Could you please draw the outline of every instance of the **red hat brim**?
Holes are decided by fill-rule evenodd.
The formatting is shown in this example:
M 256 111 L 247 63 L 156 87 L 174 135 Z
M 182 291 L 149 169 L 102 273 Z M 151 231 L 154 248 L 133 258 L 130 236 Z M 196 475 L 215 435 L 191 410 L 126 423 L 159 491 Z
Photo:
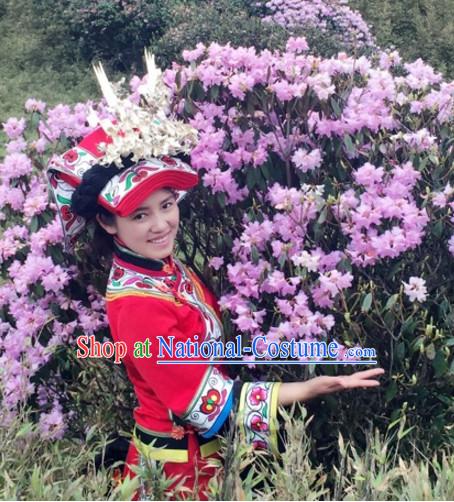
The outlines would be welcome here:
M 171 170 L 158 173 L 148 178 L 141 183 L 137 187 L 124 197 L 124 199 L 114 208 L 103 197 L 99 197 L 98 202 L 109 211 L 121 217 L 125 217 L 129 215 L 139 208 L 143 201 L 147 199 L 152 193 L 159 189 L 168 188 L 185 191 L 197 185 L 199 180 L 197 173 L 181 172 Z

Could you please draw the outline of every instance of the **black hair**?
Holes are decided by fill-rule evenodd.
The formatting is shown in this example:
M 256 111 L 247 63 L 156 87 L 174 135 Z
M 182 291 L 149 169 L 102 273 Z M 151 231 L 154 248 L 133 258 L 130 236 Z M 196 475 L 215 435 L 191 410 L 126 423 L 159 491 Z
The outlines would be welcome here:
M 114 164 L 107 167 L 96 164 L 84 173 L 81 183 L 76 189 L 73 194 L 71 202 L 71 211 L 79 216 L 83 217 L 88 221 L 93 219 L 103 208 L 97 202 L 98 197 L 102 190 L 109 181 L 113 177 L 121 171 Z
M 94 165 L 84 173 L 80 184 L 76 189 L 73 194 L 71 202 L 71 211 L 75 214 L 84 218 L 89 222 L 94 221 L 94 232 L 90 251 L 102 259 L 104 257 L 109 258 L 113 249 L 113 237 L 104 230 L 95 219 L 98 214 L 105 223 L 110 224 L 114 223 L 114 215 L 98 203 L 98 197 L 102 190 L 113 177 L 134 164 L 131 159 L 132 155 L 122 158 L 122 164 L 120 168 L 114 162 L 107 166 L 97 164 Z

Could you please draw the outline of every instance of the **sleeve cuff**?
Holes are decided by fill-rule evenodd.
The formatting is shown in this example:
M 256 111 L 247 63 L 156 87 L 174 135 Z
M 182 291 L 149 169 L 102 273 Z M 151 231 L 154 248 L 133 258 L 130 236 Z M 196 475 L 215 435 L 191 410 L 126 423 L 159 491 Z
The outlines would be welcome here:
M 234 384 L 233 380 L 225 376 L 214 366 L 210 366 L 195 396 L 183 417 L 182 420 L 197 428 L 204 438 L 209 438 L 213 436 L 217 433 L 228 418 L 233 405 L 233 391 Z
M 243 433 L 247 443 L 253 444 L 254 448 L 268 449 L 275 453 L 278 453 L 277 431 L 278 431 L 277 413 L 278 401 L 278 392 L 281 382 L 250 382 L 243 384 L 239 404 L 239 426 Z

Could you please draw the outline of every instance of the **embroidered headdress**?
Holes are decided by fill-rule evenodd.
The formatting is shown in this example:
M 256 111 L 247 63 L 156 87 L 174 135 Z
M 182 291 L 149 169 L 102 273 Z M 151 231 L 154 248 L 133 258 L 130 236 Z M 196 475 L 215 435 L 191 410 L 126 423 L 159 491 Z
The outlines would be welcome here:
M 122 217 L 130 214 L 155 190 L 166 187 L 175 189 L 179 200 L 183 198 L 187 190 L 198 183 L 197 173 L 187 164 L 172 156 L 178 153 L 187 153 L 196 142 L 197 134 L 193 128 L 169 115 L 169 100 L 168 91 L 162 79 L 160 70 L 156 67 L 153 57 L 145 52 L 145 57 L 148 73 L 144 79 L 145 83 L 139 87 L 140 102 L 136 103 L 128 97 L 122 98 L 118 95 L 118 90 L 110 84 L 101 65 L 94 69 L 108 106 L 109 111 L 115 119 L 99 119 L 93 111 L 89 119 L 97 128 L 74 147 L 61 155 L 53 156 L 49 162 L 47 172 L 50 190 L 54 197 L 58 213 L 63 225 L 66 250 L 71 249 L 77 237 L 86 224 L 87 220 L 71 211 L 71 201 L 73 193 L 80 184 L 85 173 L 95 165 L 122 166 L 122 158 L 131 157 L 135 164 L 116 173 L 102 189 L 97 198 L 97 203 L 111 213 Z

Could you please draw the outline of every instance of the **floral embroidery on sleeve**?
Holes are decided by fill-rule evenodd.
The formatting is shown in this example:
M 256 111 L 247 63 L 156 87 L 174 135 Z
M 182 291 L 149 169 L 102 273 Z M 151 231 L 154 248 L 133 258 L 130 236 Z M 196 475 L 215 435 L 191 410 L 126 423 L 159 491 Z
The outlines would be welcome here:
M 217 433 L 228 416 L 233 404 L 233 397 L 232 393 L 233 385 L 233 381 L 225 376 L 214 366 L 210 366 L 205 377 L 200 386 L 198 391 L 182 419 L 194 426 L 201 432 L 204 437 L 212 437 Z
M 255 448 L 266 449 L 270 449 L 277 453 L 277 401 L 279 382 L 253 382 L 244 384 L 242 390 L 240 398 L 239 415 L 239 425 L 245 436 L 247 442 L 252 444 Z

